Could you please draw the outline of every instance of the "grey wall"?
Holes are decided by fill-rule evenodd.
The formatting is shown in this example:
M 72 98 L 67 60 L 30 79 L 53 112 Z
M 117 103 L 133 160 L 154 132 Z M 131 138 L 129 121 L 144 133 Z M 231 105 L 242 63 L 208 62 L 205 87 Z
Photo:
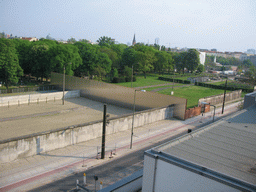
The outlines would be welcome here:
M 0 106 L 4 106 L 13 105 L 24 104 L 40 102 L 44 102 L 52 100 L 61 100 L 63 97 L 63 92 L 50 92 L 52 93 L 47 93 L 31 94 L 23 95 L 11 96 L 1 97 L 0 100 Z M 69 98 L 80 97 L 80 90 L 75 90 L 73 91 L 66 91 L 64 92 L 65 98 Z
M 101 137 L 102 131 L 102 121 L 98 121 L 96 122 L 88 123 L 74 127 L 74 126 L 59 129 L 36 134 L 9 139 L 0 141 L 0 163 L 12 161 L 21 158 L 27 157 L 41 153 L 64 147 L 97 138 Z M 173 106 L 169 106 L 167 107 L 159 108 L 135 113 L 134 120 L 134 128 L 145 125 L 165 119 L 169 118 L 173 116 Z M 121 116 L 119 117 L 109 118 L 109 124 L 107 125 L 106 132 L 107 135 L 126 130 L 131 129 L 132 123 L 132 114 Z
M 246 94 L 244 98 L 244 106 L 243 107 L 244 109 L 249 107 L 255 104 L 256 104 L 256 91 L 254 91 L 254 92 Z
M 102 102 L 132 109 L 133 106 L 135 89 L 107 83 L 91 80 L 76 77 L 72 76 L 66 76 L 66 85 L 67 89 L 81 89 L 81 96 L 84 97 Z M 173 96 L 160 94 L 151 92 L 144 92 L 136 91 L 136 110 L 143 110 L 156 108 L 163 107 L 174 104 L 174 114 L 173 116 L 180 119 L 184 119 L 187 101 L 186 99 Z M 51 84 L 60 86 L 61 88 L 63 81 L 63 74 L 53 73 L 51 75 Z
M 223 103 L 224 93 L 223 94 L 217 95 L 206 97 L 199 99 L 198 105 L 199 104 L 200 106 L 201 102 L 211 103 L 209 104 L 214 105 L 215 105 Z M 227 93 L 226 92 L 225 100 L 226 102 L 238 99 L 242 98 L 241 97 L 242 90 L 236 90 L 238 91 L 234 91 Z

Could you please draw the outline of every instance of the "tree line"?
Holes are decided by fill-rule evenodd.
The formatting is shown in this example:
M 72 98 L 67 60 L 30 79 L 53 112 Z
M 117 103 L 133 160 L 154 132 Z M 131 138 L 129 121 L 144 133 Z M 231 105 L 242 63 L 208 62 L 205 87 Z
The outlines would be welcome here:
M 133 46 L 128 46 L 124 44 L 115 44 L 111 38 L 103 36 L 97 40 L 98 44 L 91 44 L 85 39 L 77 41 L 73 38 L 69 39 L 67 44 L 65 44 L 49 38 L 46 39 L 42 38 L 38 41 L 31 42 L 26 40 L 16 39 L 10 39 L 0 38 L 0 81 L 4 83 L 7 88 L 12 84 L 17 83 L 20 77 L 24 74 L 30 75 L 42 80 L 44 78 L 49 79 L 51 72 L 63 73 L 64 66 L 67 74 L 82 77 L 88 76 L 100 79 L 107 77 L 109 81 L 120 76 L 130 78 L 132 70 L 137 73 L 143 73 L 145 77 L 148 72 L 153 72 L 161 74 L 166 72 L 170 73 L 175 69 L 180 73 L 184 73 L 186 69 L 191 72 L 197 70 L 202 71 L 202 66 L 199 66 L 199 54 L 197 50 L 191 49 L 186 52 L 177 53 L 168 51 L 162 46 L 156 45 L 151 46 L 138 43 Z

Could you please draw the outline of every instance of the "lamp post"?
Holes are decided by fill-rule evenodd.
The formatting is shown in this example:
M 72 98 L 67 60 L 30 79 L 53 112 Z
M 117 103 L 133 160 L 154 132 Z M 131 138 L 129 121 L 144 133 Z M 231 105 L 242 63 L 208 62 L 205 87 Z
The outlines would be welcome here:
M 62 104 L 64 105 L 64 101 L 65 91 L 65 64 L 63 67 L 63 100 Z M 71 63 L 67 63 L 70 65 L 71 65 Z
M 134 96 L 133 111 L 132 126 L 131 132 L 131 136 L 130 149 L 132 149 L 132 144 L 133 134 L 134 122 L 135 108 L 136 93 L 136 91 L 139 91 L 146 92 L 146 90 L 135 90 Z
M 213 121 L 213 123 L 215 118 L 215 114 L 216 106 L 214 105 L 210 105 L 210 104 L 206 102 L 202 102 L 200 103 L 204 105 L 207 104 L 214 107 Z

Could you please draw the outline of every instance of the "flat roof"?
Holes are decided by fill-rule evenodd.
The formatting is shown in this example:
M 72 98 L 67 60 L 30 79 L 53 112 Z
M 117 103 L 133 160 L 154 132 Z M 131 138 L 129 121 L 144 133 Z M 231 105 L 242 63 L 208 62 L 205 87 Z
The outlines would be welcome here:
M 256 188 L 256 105 L 253 106 L 238 112 L 224 119 L 202 128 L 180 137 L 176 139 L 150 150 L 157 155 L 166 154 L 170 156 L 181 160 L 182 161 L 189 162 L 196 166 L 199 166 L 228 177 L 248 184 Z

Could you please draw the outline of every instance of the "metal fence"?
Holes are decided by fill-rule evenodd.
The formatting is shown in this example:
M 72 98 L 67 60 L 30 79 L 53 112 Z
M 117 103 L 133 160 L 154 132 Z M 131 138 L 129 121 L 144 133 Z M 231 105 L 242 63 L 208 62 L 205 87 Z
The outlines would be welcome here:
M 53 85 L 45 85 L 43 86 L 29 87 L 13 88 L 6 90 L 8 89 L 0 89 L 0 94 L 15 93 L 27 92 L 40 91 L 47 91 L 56 90 L 57 88 L 57 86 Z

